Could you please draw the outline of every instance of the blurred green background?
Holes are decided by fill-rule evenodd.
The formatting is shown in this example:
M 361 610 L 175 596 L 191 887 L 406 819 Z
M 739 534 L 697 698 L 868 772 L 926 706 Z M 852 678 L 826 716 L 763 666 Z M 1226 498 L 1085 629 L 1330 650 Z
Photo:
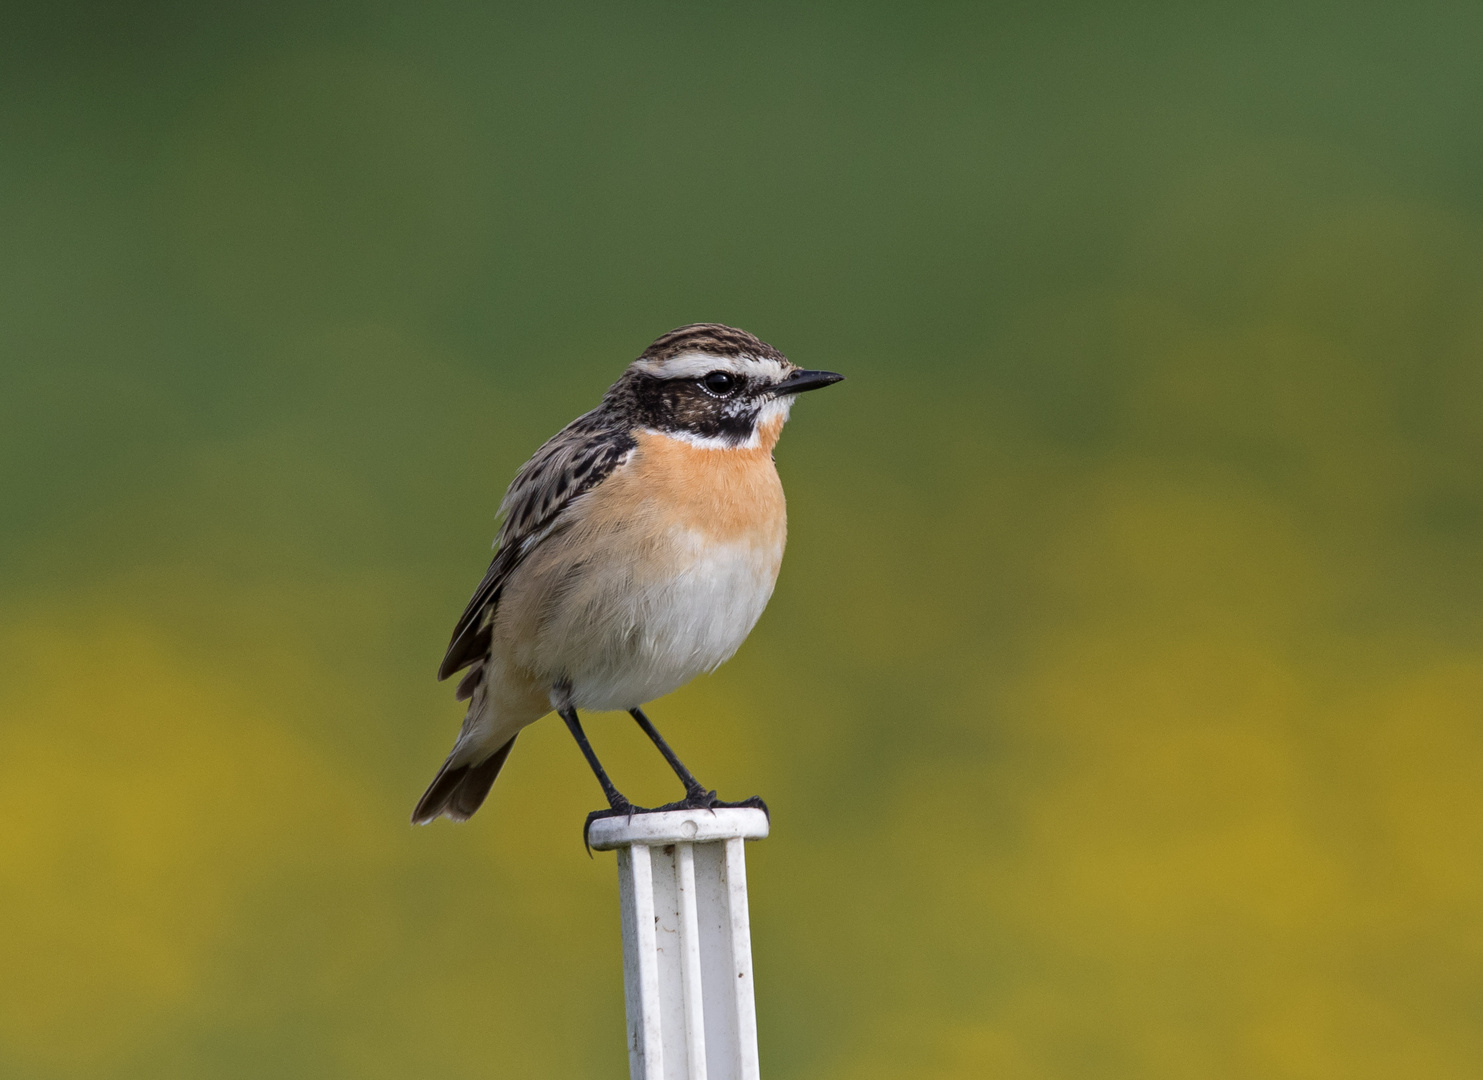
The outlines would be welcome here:
M 406 815 L 451 743 L 462 710 L 432 677 L 450 628 L 486 563 L 498 499 L 515 468 L 661 332 L 695 319 L 732 322 L 849 382 L 801 403 L 777 453 L 791 504 L 792 542 L 772 607 L 736 660 L 651 710 L 700 777 L 730 796 L 766 795 L 775 833 L 750 851 L 763 1068 L 771 1078 L 1475 1078 L 1483 1068 L 1483 8 L 1373 4 L 877 4 L 47 3 L 9 0 L 0 39 L 0 1077 L 614 1077 L 626 1075 L 614 860 L 583 856 L 579 823 L 601 796 L 563 728 L 548 719 L 524 736 L 489 804 L 468 826 L 411 830 Z M 678 795 L 660 759 L 623 717 L 593 717 L 594 743 L 627 792 L 650 803 Z

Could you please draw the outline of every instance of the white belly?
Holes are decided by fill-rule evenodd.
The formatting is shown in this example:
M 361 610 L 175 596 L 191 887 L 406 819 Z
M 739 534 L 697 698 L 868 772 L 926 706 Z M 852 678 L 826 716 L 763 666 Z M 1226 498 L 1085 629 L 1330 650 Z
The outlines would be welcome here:
M 588 607 L 583 626 L 566 626 L 567 639 L 559 649 L 571 684 L 572 700 L 579 709 L 610 710 L 633 708 L 670 692 L 700 674 L 711 671 L 733 655 L 758 621 L 773 591 L 783 546 L 749 541 L 721 543 L 684 529 L 671 535 L 669 572 L 641 582 L 628 578 L 597 590 L 604 597 L 599 610 Z

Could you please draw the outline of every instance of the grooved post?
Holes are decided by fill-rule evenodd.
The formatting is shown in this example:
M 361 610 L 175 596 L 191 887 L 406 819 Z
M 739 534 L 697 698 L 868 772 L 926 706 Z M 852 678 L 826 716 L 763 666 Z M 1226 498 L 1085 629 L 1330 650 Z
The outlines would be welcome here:
M 765 812 L 748 807 L 663 812 L 594 820 L 588 837 L 594 850 L 618 850 L 629 1059 L 631 1080 L 760 1080 L 744 849 L 744 840 L 765 838 L 769 829 Z

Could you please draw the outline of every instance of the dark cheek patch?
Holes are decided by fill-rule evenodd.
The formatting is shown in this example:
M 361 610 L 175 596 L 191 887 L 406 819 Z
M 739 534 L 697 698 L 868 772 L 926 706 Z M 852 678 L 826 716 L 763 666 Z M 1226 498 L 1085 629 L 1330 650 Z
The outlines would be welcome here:
M 722 440 L 735 444 L 745 442 L 752 434 L 757 408 L 747 404 L 743 397 L 719 398 L 706 392 L 691 380 L 673 380 L 665 382 L 655 381 L 641 391 L 639 401 L 646 426 L 662 431 Z

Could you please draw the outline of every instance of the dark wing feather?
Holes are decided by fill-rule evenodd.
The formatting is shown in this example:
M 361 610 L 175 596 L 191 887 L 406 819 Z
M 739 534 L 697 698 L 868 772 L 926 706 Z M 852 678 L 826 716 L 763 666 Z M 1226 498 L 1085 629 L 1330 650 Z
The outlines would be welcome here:
M 437 677 L 442 680 L 483 658 L 488 652 L 491 633 L 489 620 L 505 581 L 531 550 L 561 527 L 560 516 L 574 501 L 595 487 L 626 459 L 637 445 L 629 428 L 613 424 L 614 415 L 604 406 L 575 420 L 541 447 L 516 475 L 500 506 L 502 521 L 496 540 L 496 555 L 457 623 Z
M 457 623 L 444 658 L 439 667 L 437 678 L 441 681 L 482 658 L 488 650 L 491 632 L 483 617 L 485 613 L 498 598 L 498 593 L 509 573 L 518 563 L 518 550 L 514 548 L 500 548 Z

